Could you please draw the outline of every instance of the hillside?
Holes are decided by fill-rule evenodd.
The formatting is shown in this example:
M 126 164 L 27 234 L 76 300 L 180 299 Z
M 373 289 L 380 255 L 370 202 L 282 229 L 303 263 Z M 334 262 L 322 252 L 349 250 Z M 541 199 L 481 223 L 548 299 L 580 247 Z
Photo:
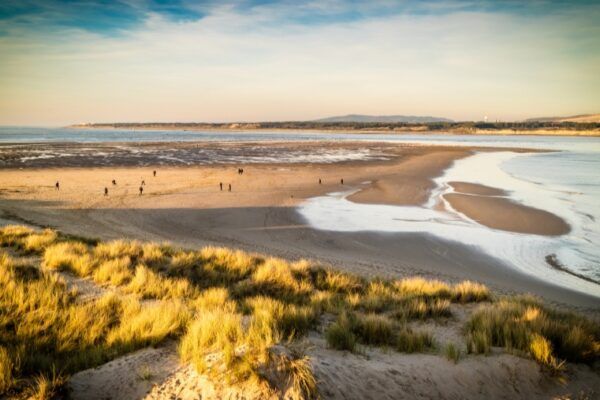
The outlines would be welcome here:
M 581 123 L 596 123 L 600 122 L 600 113 L 595 114 L 584 114 L 565 117 L 544 117 L 527 119 L 526 122 L 555 122 L 560 123 L 564 122 Z
M 329 123 L 344 122 L 367 123 L 423 123 L 446 122 L 454 122 L 451 119 L 428 116 L 415 116 L 393 115 L 376 116 L 355 114 L 349 114 L 349 115 L 329 117 L 315 120 L 314 122 L 322 122 Z

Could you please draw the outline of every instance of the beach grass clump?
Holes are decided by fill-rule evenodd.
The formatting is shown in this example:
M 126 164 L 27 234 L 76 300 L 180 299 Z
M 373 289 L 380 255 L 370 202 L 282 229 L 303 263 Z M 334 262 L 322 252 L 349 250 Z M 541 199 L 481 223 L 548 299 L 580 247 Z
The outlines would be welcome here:
M 261 324 L 265 324 L 269 330 L 273 332 L 271 336 L 287 339 L 304 335 L 316 322 L 317 312 L 311 306 L 300 306 L 293 304 L 287 304 L 273 298 L 265 296 L 257 296 L 245 300 L 245 305 L 250 311 L 254 321 L 260 321 Z
M 67 271 L 80 276 L 86 276 L 90 274 L 94 267 L 94 263 L 89 251 L 88 246 L 81 242 L 71 241 L 69 242 L 62 242 L 54 244 L 46 248 L 43 255 L 44 266 L 49 269 L 60 271 Z
M 428 280 L 418 277 L 408 278 L 395 281 L 394 284 L 401 295 L 405 297 L 415 297 L 441 299 L 447 299 L 452 297 L 452 288 L 447 283 L 436 280 Z
M 7 225 L 7 226 L 0 228 L 0 246 L 5 247 L 16 247 L 21 245 L 22 239 L 34 233 L 34 229 L 25 226 L 17 225 Z
M 14 361 L 6 348 L 0 345 L 0 394 L 5 392 L 9 389 L 15 384 L 13 375 Z
M 434 345 L 433 337 L 428 331 L 415 331 L 405 325 L 397 332 L 396 339 L 394 344 L 397 351 L 402 352 L 409 353 L 422 352 L 432 348 Z
M 345 350 L 353 352 L 355 350 L 357 343 L 357 338 L 354 332 L 354 327 L 356 323 L 354 314 L 346 312 L 342 312 L 338 317 L 336 321 L 327 328 L 325 332 L 325 336 L 328 346 L 337 350 Z
M 200 313 L 202 312 L 220 310 L 233 312 L 237 312 L 237 303 L 230 298 L 229 290 L 227 288 L 219 287 L 204 289 L 191 303 L 193 309 Z
M 594 322 L 572 313 L 550 310 L 537 301 L 527 298 L 516 297 L 504 299 L 481 308 L 474 313 L 466 327 L 468 338 L 468 348 L 471 352 L 482 353 L 487 353 L 491 345 L 519 351 L 531 355 L 536 361 L 552 370 L 557 370 L 561 364 L 561 360 L 590 363 L 597 361 L 600 357 L 600 326 Z
M 393 321 L 384 315 L 369 313 L 371 314 L 358 315 L 353 326 L 353 331 L 361 343 L 374 346 L 389 346 L 394 344 L 396 339 L 396 330 L 397 328 Z
M 100 283 L 107 283 L 116 286 L 122 285 L 130 281 L 133 276 L 131 269 L 131 260 L 129 256 L 111 259 L 102 262 L 94 271 L 93 276 L 94 281 Z
M 207 311 L 198 314 L 181 340 L 179 349 L 182 359 L 192 363 L 199 372 L 209 372 L 217 358 L 221 359 L 225 368 L 229 369 L 237 360 L 236 351 L 243 341 L 245 334 L 242 323 L 242 315 L 234 312 L 221 310 Z M 218 365 L 214 369 L 214 374 L 219 372 Z M 208 358 L 212 355 L 213 359 Z
M 417 319 L 422 320 L 430 318 L 446 318 L 452 315 L 450 308 L 450 301 L 446 299 L 413 298 L 406 301 L 392 313 L 397 318 L 403 320 L 412 320 Z
M 98 365 L 122 354 L 152 344 L 156 344 L 168 337 L 179 335 L 183 332 L 189 318 L 189 309 L 180 302 L 167 301 L 143 305 L 135 299 L 111 294 L 85 302 L 77 302 L 77 296 L 68 290 L 60 278 L 40 270 L 36 275 L 22 272 L 24 267 L 3 253 L 0 257 L 0 344 L 0 378 L 3 387 L 0 394 L 15 388 L 46 393 L 56 390 L 57 379 L 51 378 L 56 370 L 68 374 Z M 40 376 L 37 389 L 22 387 L 30 384 L 35 376 Z
M 313 273 L 315 285 L 317 289 L 332 292 L 349 294 L 347 293 L 357 293 L 363 291 L 366 284 L 364 279 L 354 275 L 328 269 L 319 268 L 315 268 Z
M 100 242 L 94 249 L 94 255 L 97 259 L 104 260 L 108 260 L 116 258 L 126 257 L 126 256 L 133 260 L 137 260 L 141 256 L 143 251 L 142 244 L 138 241 L 134 240 L 132 241 L 120 239 L 106 242 Z
M 238 287 L 238 295 L 244 297 L 262 294 L 274 297 L 289 302 L 306 302 L 314 289 L 309 281 L 294 273 L 288 262 L 278 259 L 270 258 L 258 266 L 250 277 L 249 281 L 243 282 Z
M 389 310 L 396 307 L 401 299 L 396 290 L 386 282 L 380 280 L 376 280 L 369 283 L 364 294 L 362 295 L 355 293 L 349 297 L 350 303 L 351 303 L 367 312 L 374 312 L 378 313 Z
M 457 284 L 452 287 L 452 301 L 460 303 L 480 302 L 489 301 L 491 300 L 491 295 L 489 289 L 485 285 L 478 283 L 470 281 L 464 281 Z
M 45 248 L 56 242 L 58 238 L 57 232 L 51 229 L 46 229 L 39 233 L 33 233 L 26 236 L 22 239 L 22 247 L 26 252 L 39 254 L 43 252 Z
M 204 247 L 199 253 L 202 268 L 197 272 L 201 272 L 199 278 L 208 280 L 211 285 L 224 284 L 228 284 L 240 281 L 249 277 L 257 265 L 262 262 L 261 258 L 239 250 L 234 250 L 221 247 Z
M 106 340 L 108 345 L 119 349 L 122 353 L 150 345 L 155 345 L 170 337 L 178 336 L 183 333 L 191 316 L 188 309 L 181 301 L 175 300 L 163 301 L 145 305 L 134 299 L 125 299 L 120 317 L 120 324 L 115 328 L 109 331 Z
M 448 343 L 447 343 L 444 349 L 444 354 L 447 359 L 455 364 L 459 361 L 461 354 L 460 355 L 460 350 L 454 343 L 450 342 Z
M 452 285 L 436 280 L 428 280 L 418 277 L 395 280 L 394 285 L 402 296 L 407 298 L 412 297 L 416 297 L 424 299 L 446 299 L 460 303 L 479 302 L 490 301 L 491 297 L 489 289 L 484 285 L 470 281 L 465 281 Z
M 144 299 L 190 298 L 195 298 L 197 295 L 197 290 L 188 280 L 179 278 L 168 278 L 144 265 L 139 264 L 136 268 L 132 280 L 122 289 L 127 293 L 131 293 L 139 295 Z
M 378 314 L 359 314 L 351 312 L 343 312 L 338 317 L 336 321 L 328 327 L 325 334 L 328 345 L 334 349 L 354 351 L 357 343 L 375 346 L 389 346 L 400 352 L 405 352 L 409 353 L 425 351 L 433 347 L 433 339 L 430 333 L 426 332 L 414 331 L 406 325 L 398 323 L 384 315 Z

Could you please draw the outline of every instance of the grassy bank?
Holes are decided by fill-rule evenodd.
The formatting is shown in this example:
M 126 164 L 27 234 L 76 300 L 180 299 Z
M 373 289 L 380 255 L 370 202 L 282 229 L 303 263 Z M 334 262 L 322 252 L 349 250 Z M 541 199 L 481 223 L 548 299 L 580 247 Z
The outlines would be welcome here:
M 441 349 L 430 332 L 413 328 L 414 321 L 445 320 L 452 318 L 452 307 L 472 303 L 482 303 L 465 327 L 465 342 L 472 353 L 488 353 L 493 345 L 533 358 L 553 372 L 560 372 L 564 361 L 593 363 L 600 354 L 600 331 L 598 325 L 576 315 L 556 312 L 529 298 L 495 298 L 485 286 L 469 281 L 456 284 L 414 278 L 397 280 L 368 279 L 333 270 L 305 261 L 293 262 L 227 249 L 210 247 L 197 250 L 185 250 L 162 244 L 127 241 L 97 242 L 64 236 L 52 230 L 38 231 L 18 226 L 0 228 L 0 276 L 0 393 L 18 397 L 28 394 L 44 399 L 60 392 L 67 377 L 75 372 L 102 364 L 123 354 L 170 339 L 178 340 L 181 359 L 213 379 L 264 393 L 286 393 L 293 398 L 312 398 L 317 396 L 317 382 L 312 372 L 310 360 L 302 352 L 301 340 L 310 330 L 323 336 L 332 349 L 358 351 L 365 346 L 382 347 L 401 352 L 431 352 L 458 362 L 461 351 L 451 345 Z M 64 274 L 76 275 L 107 289 L 105 293 L 88 299 L 65 284 Z

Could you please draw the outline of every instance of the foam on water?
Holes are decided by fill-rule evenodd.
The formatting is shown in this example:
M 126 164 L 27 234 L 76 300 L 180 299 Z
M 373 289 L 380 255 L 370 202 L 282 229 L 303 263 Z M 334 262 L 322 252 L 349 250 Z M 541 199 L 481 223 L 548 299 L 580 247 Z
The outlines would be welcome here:
M 560 187 L 532 182 L 518 178 L 504 171 L 502 167 L 516 158 L 533 156 L 511 152 L 477 153 L 479 154 L 457 161 L 440 177 L 436 179 L 437 186 L 428 202 L 422 206 L 399 206 L 360 204 L 349 201 L 345 198 L 358 190 L 332 193 L 328 195 L 309 199 L 298 208 L 301 215 L 315 228 L 324 230 L 343 231 L 417 232 L 430 234 L 445 240 L 458 242 L 481 250 L 489 255 L 505 261 L 509 266 L 553 283 L 600 297 L 600 285 L 553 268 L 546 263 L 546 256 L 556 254 L 559 260 L 572 271 L 598 279 L 598 250 L 589 234 L 598 234 L 597 226 L 589 226 L 592 219 L 582 216 L 571 196 L 570 191 Z M 557 237 L 515 233 L 487 228 L 457 212 L 447 205 L 449 211 L 438 211 L 434 207 L 444 194 L 454 190 L 447 183 L 451 181 L 460 181 L 484 184 L 507 190 L 511 198 L 523 204 L 549 211 L 567 220 L 573 229 L 569 234 Z

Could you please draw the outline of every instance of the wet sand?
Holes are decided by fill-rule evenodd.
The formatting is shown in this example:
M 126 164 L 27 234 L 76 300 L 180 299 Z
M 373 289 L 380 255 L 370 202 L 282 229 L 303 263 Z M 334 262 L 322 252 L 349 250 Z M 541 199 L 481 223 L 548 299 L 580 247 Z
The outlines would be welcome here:
M 353 161 L 335 164 L 266 164 L 244 165 L 244 175 L 237 174 L 238 165 L 220 165 L 185 167 L 130 167 L 7 169 L 0 170 L 0 206 L 5 218 L 20 219 L 39 225 L 48 225 L 69 233 L 108 239 L 124 236 L 143 239 L 169 241 L 184 246 L 223 245 L 295 259 L 310 258 L 369 276 L 395 276 L 417 275 L 448 280 L 471 279 L 481 281 L 502 292 L 531 292 L 553 302 L 587 310 L 598 310 L 597 298 L 553 285 L 515 270 L 469 246 L 443 241 L 424 234 L 387 234 L 372 232 L 347 233 L 319 231 L 307 226 L 294 207 L 307 198 L 347 189 L 366 189 L 352 196 L 353 201 L 393 204 L 422 204 L 434 186 L 433 177 L 437 176 L 455 160 L 472 154 L 473 149 L 464 148 L 384 145 L 390 160 Z M 552 220 L 552 215 L 536 214 L 535 210 L 522 210 L 520 217 L 531 214 L 543 222 Z M 485 196 L 476 196 L 483 206 L 501 209 L 505 205 L 487 201 Z M 137 193 L 142 179 L 146 182 L 142 197 Z M 61 181 L 61 190 L 55 190 L 54 182 Z M 109 188 L 109 196 L 103 196 L 104 187 Z M 152 169 L 158 169 L 157 177 L 152 176 Z M 223 192 L 219 188 L 219 181 L 224 183 Z M 231 182 L 232 192 L 226 190 Z
M 454 189 L 455 192 L 471 194 L 477 195 L 492 196 L 507 196 L 508 194 L 506 191 L 496 188 L 484 185 L 465 182 L 452 181 L 447 183 Z
M 513 232 L 552 236 L 564 235 L 570 231 L 570 227 L 565 221 L 551 213 L 516 203 L 507 198 L 453 193 L 443 195 L 453 208 L 481 224 L 491 228 Z

